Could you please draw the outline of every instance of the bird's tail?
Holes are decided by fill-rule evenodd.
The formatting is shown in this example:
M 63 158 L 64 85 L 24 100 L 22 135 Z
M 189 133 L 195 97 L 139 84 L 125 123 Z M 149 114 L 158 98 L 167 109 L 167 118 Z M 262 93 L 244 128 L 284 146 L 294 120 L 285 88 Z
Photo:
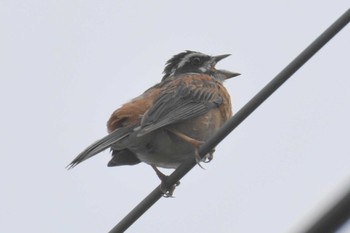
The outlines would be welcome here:
M 130 127 L 127 128 L 117 129 L 106 136 L 97 141 L 88 147 L 77 156 L 70 164 L 65 167 L 68 169 L 70 169 L 74 167 L 80 163 L 90 158 L 108 148 L 115 143 L 121 140 L 129 135 L 132 131 L 131 127 L 129 128 Z

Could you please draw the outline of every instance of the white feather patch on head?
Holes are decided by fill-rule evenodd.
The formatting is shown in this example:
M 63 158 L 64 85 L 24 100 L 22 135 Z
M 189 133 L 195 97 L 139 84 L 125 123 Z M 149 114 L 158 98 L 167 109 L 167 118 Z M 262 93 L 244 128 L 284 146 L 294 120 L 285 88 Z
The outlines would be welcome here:
M 199 52 L 193 52 L 195 53 L 190 53 L 185 56 L 178 65 L 175 70 L 185 65 L 192 57 L 199 56 L 205 57 L 208 56 L 204 54 Z
M 200 67 L 199 70 L 204 73 L 205 72 L 207 71 L 207 67 Z

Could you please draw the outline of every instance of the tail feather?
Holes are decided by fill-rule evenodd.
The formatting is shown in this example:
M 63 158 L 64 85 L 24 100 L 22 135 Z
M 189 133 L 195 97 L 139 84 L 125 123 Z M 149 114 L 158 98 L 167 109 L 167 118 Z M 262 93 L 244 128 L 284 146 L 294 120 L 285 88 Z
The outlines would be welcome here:
M 115 143 L 121 140 L 126 137 L 132 132 L 134 127 L 130 127 L 126 128 L 118 129 L 104 137 L 92 144 L 79 154 L 70 164 L 65 167 L 68 169 L 70 169 L 74 167 L 80 163 L 88 159 L 101 152 L 110 147 Z

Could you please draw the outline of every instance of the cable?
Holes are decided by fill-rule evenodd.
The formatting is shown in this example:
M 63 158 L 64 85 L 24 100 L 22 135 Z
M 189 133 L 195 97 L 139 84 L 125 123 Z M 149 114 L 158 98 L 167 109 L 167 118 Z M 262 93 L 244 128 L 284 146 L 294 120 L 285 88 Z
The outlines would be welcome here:
M 349 189 L 347 194 L 346 194 L 332 207 L 325 213 L 312 225 L 306 230 L 305 229 L 304 233 L 320 233 L 318 232 L 326 233 L 332 233 L 334 232 L 342 226 L 350 217 L 350 189 Z

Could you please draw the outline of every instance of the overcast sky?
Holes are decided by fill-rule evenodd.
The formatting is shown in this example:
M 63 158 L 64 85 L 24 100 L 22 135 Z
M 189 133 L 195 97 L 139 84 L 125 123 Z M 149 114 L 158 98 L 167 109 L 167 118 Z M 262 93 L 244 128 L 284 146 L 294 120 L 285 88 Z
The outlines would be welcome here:
M 188 49 L 214 55 L 229 53 L 233 55 L 219 63 L 218 68 L 239 72 L 243 75 L 224 83 L 231 95 L 234 113 L 240 108 L 349 7 L 349 0 L 320 1 L 316 0 L 279 1 L 275 0 L 257 1 L 85 1 L 79 0 L 55 1 L 0 0 L 0 96 L 1 112 L 0 133 L 2 141 L 0 163 L 0 232 L 107 232 L 153 189 L 160 183 L 150 166 L 143 164 L 130 167 L 106 168 L 110 157 L 108 150 L 68 172 L 65 167 L 77 154 L 92 142 L 106 134 L 105 124 L 112 111 L 160 80 L 165 62 L 173 55 Z M 175 198 L 162 199 L 134 224 L 127 232 L 229 232 L 250 233 L 254 232 L 293 233 L 303 228 L 346 191 L 350 185 L 349 119 L 350 81 L 350 29 L 348 25 L 268 100 L 218 146 L 213 161 L 204 165 L 206 170 L 196 167 L 185 177 L 175 192 Z

